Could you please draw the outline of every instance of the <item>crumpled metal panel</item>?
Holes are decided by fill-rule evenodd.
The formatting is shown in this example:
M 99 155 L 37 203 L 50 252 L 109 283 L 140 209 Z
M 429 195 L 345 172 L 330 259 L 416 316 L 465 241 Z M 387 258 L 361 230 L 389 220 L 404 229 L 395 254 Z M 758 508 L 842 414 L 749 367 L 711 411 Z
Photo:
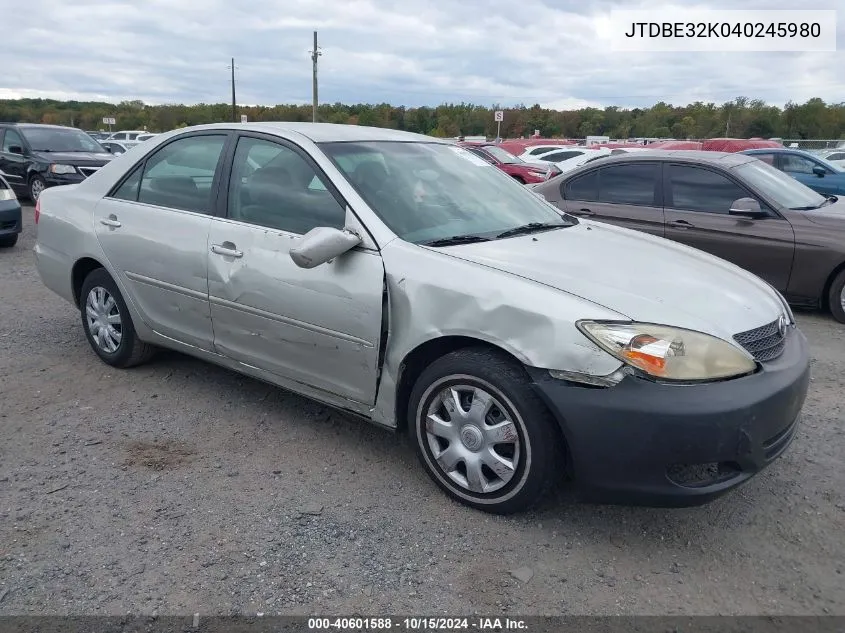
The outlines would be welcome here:
M 396 239 L 381 250 L 385 265 L 389 307 L 389 333 L 379 392 L 372 418 L 378 423 L 395 426 L 396 388 L 402 363 L 409 353 L 426 342 L 444 336 L 463 336 L 478 339 L 501 348 L 527 365 L 599 376 L 609 375 L 621 367 L 620 362 L 602 350 L 579 332 L 573 323 L 578 319 L 620 319 L 622 315 L 585 300 L 495 269 L 454 258 L 432 249 L 423 249 Z

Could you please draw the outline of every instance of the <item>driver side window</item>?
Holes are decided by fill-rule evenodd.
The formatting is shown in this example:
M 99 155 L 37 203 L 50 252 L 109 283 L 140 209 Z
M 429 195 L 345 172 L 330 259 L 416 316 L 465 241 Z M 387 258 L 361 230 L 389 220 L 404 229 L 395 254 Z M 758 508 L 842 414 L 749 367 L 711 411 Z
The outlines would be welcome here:
M 10 153 L 11 147 L 15 146 L 23 148 L 23 143 L 19 134 L 14 130 L 8 127 L 5 132 L 2 148 L 2 152 Z
M 342 229 L 345 225 L 345 207 L 335 198 L 323 176 L 303 157 L 291 148 L 281 144 L 257 138 L 243 137 L 238 141 L 230 178 L 228 201 L 228 217 L 246 223 L 296 234 L 304 234 L 314 228 L 322 226 Z
M 815 162 L 805 157 L 791 154 L 784 154 L 782 157 L 782 170 L 786 172 L 804 174 L 813 174 L 813 169 L 817 166 Z

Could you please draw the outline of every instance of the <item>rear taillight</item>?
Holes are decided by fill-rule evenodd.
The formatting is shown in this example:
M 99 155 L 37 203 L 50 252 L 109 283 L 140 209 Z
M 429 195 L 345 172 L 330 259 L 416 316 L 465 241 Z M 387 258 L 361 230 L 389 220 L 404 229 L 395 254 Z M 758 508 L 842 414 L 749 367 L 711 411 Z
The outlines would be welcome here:
M 40 216 L 40 196 L 39 199 L 36 201 L 34 218 L 35 222 L 35 224 L 38 224 Z

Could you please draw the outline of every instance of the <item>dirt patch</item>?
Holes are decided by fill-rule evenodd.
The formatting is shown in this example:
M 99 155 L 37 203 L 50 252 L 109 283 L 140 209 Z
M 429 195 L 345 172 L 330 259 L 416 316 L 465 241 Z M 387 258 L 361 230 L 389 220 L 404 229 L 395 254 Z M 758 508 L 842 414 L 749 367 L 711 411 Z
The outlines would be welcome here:
M 184 445 L 166 443 L 154 443 L 139 441 L 133 441 L 127 447 L 127 458 L 123 465 L 140 467 L 156 471 L 161 471 L 176 468 L 189 461 L 193 458 L 194 452 Z

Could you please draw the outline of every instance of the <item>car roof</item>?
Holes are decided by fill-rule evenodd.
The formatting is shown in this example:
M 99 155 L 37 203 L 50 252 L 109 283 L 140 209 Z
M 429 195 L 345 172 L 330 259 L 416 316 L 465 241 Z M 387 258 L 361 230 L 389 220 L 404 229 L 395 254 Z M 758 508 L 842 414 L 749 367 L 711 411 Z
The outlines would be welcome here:
M 79 128 L 69 126 L 46 124 L 27 123 L 17 122 L 8 122 L 4 123 L 0 122 L 0 126 L 14 126 L 24 128 L 28 127 L 39 128 L 67 129 L 79 130 Z
M 393 129 L 343 124 L 300 122 L 257 122 L 247 123 L 212 124 L 182 128 L 180 132 L 205 129 L 233 129 L 276 134 L 288 132 L 299 134 L 316 143 L 339 142 L 393 141 L 408 142 L 422 142 L 448 144 L 454 144 L 453 141 Z
M 592 160 L 571 171 L 563 173 L 535 186 L 535 188 L 543 188 L 549 183 L 558 183 L 597 168 L 615 164 L 628 164 L 636 162 L 645 162 L 657 160 L 664 162 L 689 163 L 689 164 L 718 166 L 724 169 L 728 169 L 759 160 L 747 154 L 694 150 L 648 150 L 641 152 L 628 152 L 616 154 L 608 154 L 596 160 Z
M 807 156 L 815 156 L 811 153 L 797 148 L 785 148 L 757 148 L 745 150 L 741 153 L 751 154 L 768 153 L 790 153 L 799 154 Z
M 588 163 L 585 167 L 598 164 L 604 165 L 621 162 L 647 161 L 657 159 L 662 161 L 685 162 L 718 166 L 728 169 L 756 160 L 751 156 L 741 153 L 735 153 L 693 150 L 649 150 L 641 152 L 627 152 L 616 154 L 611 154 L 601 159 L 601 163 Z

